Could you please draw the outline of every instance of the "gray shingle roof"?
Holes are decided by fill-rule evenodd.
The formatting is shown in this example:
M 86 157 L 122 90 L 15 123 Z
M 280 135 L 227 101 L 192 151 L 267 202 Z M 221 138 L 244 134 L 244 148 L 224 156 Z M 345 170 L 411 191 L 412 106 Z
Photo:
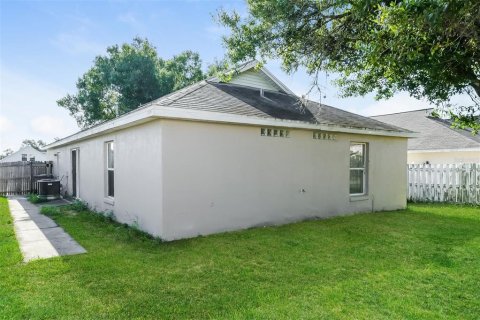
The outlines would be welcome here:
M 419 133 L 418 138 L 413 139 L 409 139 L 408 146 L 408 150 L 425 150 L 448 149 L 455 149 L 480 148 L 480 135 L 472 136 L 471 132 L 467 130 L 457 129 L 450 128 L 451 123 L 447 120 L 434 118 L 430 116 L 432 109 L 423 109 L 414 111 L 376 116 L 371 118 L 397 126 L 405 128 Z
M 304 101 L 304 107 L 298 97 L 294 95 L 282 92 L 263 90 L 263 97 L 261 93 L 261 89 L 228 83 L 221 83 L 204 80 L 154 100 L 139 107 L 112 120 L 106 121 L 80 131 L 48 145 L 47 148 L 56 147 L 79 139 L 83 139 L 92 134 L 98 134 L 104 130 L 110 130 L 117 125 L 121 119 L 145 109 L 166 107 L 222 113 L 235 115 L 269 119 L 297 121 L 309 124 L 316 124 L 338 128 L 355 129 L 374 131 L 382 131 L 378 134 L 388 133 L 406 137 L 411 135 L 412 131 L 376 120 L 312 101 Z M 109 124 L 105 129 L 98 129 Z
M 411 132 L 408 130 L 332 107 L 308 100 L 304 108 L 300 102 L 298 97 L 284 93 L 264 90 L 262 97 L 260 88 L 249 87 L 231 84 L 206 81 L 201 82 L 178 91 L 151 103 L 154 105 L 232 114 L 238 115 L 297 121 L 350 128 L 393 131 L 398 132 Z

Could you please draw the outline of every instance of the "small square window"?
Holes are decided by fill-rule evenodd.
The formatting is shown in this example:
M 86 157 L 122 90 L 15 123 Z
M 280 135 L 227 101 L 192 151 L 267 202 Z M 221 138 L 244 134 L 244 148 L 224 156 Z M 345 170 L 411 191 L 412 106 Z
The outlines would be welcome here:
M 284 130 L 280 130 L 279 133 L 280 133 L 280 137 L 284 137 Z
M 267 129 L 267 136 L 272 136 L 272 129 Z
M 27 154 L 22 154 L 22 161 L 27 161 Z
M 274 129 L 273 131 L 273 135 L 276 137 L 280 136 L 279 135 L 279 131 L 278 133 L 279 130 L 278 129 Z
M 261 136 L 265 136 L 266 134 L 266 129 L 265 128 L 261 128 Z

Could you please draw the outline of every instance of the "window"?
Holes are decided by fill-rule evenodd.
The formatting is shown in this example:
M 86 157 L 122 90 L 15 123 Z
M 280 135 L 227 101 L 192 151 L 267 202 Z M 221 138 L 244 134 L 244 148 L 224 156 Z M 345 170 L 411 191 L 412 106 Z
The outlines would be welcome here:
M 27 154 L 22 154 L 22 161 L 27 161 Z
M 106 178 L 107 182 L 106 187 L 106 193 L 108 197 L 114 197 L 114 142 L 107 142 L 106 145 Z
M 366 194 L 367 178 L 366 166 L 367 162 L 367 143 L 351 143 L 350 148 L 350 195 L 362 195 Z
M 36 161 L 35 160 L 35 157 L 31 157 L 30 160 L 32 162 Z

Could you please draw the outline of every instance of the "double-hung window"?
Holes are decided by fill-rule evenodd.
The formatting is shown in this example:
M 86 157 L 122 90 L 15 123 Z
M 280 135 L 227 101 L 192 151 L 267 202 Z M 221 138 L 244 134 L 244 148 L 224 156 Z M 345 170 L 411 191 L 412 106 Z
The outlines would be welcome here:
M 113 198 L 114 196 L 114 143 L 115 142 L 111 141 L 106 143 L 106 195 L 109 197 Z
M 351 143 L 350 146 L 350 195 L 365 195 L 367 192 L 367 153 L 368 149 L 366 143 Z
M 22 161 L 27 161 L 27 154 L 22 154 Z

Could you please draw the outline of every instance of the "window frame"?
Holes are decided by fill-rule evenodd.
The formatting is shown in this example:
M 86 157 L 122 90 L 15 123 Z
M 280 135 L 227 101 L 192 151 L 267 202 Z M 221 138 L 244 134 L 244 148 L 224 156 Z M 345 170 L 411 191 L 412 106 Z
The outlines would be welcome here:
M 361 142 L 351 141 L 349 145 L 349 195 L 354 197 L 357 196 L 364 196 L 368 194 L 368 174 L 369 152 L 368 142 Z M 351 182 L 350 182 L 352 171 L 362 171 L 363 175 L 362 192 L 360 193 L 351 193 Z M 363 152 L 363 167 L 351 167 L 351 148 L 356 145 L 361 145 Z
M 28 154 L 21 154 L 21 158 L 22 160 L 20 161 L 24 162 L 28 161 Z
M 115 189 L 114 185 L 115 181 L 115 144 L 113 140 L 109 141 L 106 141 L 105 144 L 105 194 L 106 198 L 110 199 L 114 199 L 115 195 Z M 113 186 L 112 195 L 110 195 L 110 185 L 109 181 L 110 177 L 109 172 L 112 172 L 113 178 Z M 110 144 L 112 146 L 112 150 L 113 156 L 112 162 L 113 166 L 111 168 L 110 165 L 110 157 L 109 148 Z

